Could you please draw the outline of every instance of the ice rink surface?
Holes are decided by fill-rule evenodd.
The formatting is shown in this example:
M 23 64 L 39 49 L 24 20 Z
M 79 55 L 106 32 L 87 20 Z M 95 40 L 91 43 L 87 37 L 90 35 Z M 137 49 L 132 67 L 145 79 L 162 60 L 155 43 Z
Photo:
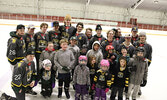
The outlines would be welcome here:
M 142 88 L 142 95 L 136 99 L 139 100 L 167 100 L 167 44 L 166 46 L 167 40 L 167 32 L 162 31 L 142 30 L 139 29 L 139 33 L 140 31 L 144 31 L 147 32 L 147 42 L 152 45 L 153 51 L 152 58 L 152 62 L 149 68 L 148 77 L 148 82 L 146 86 L 147 87 Z M 7 48 L 7 40 L 10 38 L 9 33 L 11 31 L 15 31 L 16 25 L 19 24 L 25 24 L 23 25 L 34 24 L 36 27 L 36 32 L 39 31 L 39 26 L 42 22 L 23 21 L 9 20 L 0 20 L 0 35 L 1 33 L 0 40 L 0 66 L 0 91 L 4 92 L 10 95 L 15 96 L 13 91 L 12 91 L 10 83 L 11 83 L 11 78 L 12 76 L 10 66 L 7 60 L 6 54 Z M 26 95 L 26 100 L 45 100 L 41 95 L 40 94 L 40 85 L 39 85 L 33 89 L 39 94 L 36 96 Z M 51 98 L 47 99 L 46 100 L 66 100 L 64 93 L 63 92 L 63 97 L 60 99 L 57 98 L 57 81 L 56 83 L 56 87 L 55 87 Z M 128 28 L 121 28 L 123 36 L 125 34 L 123 33 L 128 33 L 132 30 Z M 74 95 L 75 93 L 71 85 L 70 90 L 71 97 L 70 100 L 74 100 Z M 103 30 L 104 30 L 102 34 L 105 36 L 106 31 L 113 28 L 114 27 L 103 27 L 102 25 Z M 85 25 L 84 28 L 90 27 L 94 29 L 95 29 L 95 25 Z M 108 98 L 109 98 L 110 92 L 107 94 Z M 49 26 L 51 26 L 50 22 L 49 24 L 48 22 Z M 48 30 L 51 30 L 51 28 L 48 28 Z

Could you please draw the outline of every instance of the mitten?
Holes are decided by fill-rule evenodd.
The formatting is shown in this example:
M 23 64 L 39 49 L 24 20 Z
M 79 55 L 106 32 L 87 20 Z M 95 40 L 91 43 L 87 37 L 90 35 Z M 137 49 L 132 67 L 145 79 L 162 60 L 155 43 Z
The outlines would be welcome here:
M 147 80 L 143 80 L 143 83 L 139 86 L 143 87 L 146 86 L 147 82 Z

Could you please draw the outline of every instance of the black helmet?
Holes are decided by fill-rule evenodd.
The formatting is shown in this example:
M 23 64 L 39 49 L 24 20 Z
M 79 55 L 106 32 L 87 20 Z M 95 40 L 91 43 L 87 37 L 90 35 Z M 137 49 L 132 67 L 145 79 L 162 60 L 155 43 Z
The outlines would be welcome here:
M 138 47 L 136 51 L 137 52 L 141 52 L 145 53 L 145 48 L 143 47 Z

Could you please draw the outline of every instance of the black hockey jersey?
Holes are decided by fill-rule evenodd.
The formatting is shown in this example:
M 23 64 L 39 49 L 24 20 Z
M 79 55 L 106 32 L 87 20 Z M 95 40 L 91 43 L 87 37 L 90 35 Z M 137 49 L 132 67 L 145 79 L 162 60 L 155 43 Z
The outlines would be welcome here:
M 47 46 L 47 42 L 49 41 L 48 34 L 43 33 L 41 32 L 37 32 L 34 36 L 35 41 L 36 45 L 36 53 L 41 53 L 44 49 L 45 51 L 45 49 Z
M 21 61 L 17 63 L 16 67 L 15 67 L 13 72 L 11 85 L 12 85 L 13 90 L 17 92 L 21 89 L 25 88 L 30 85 L 31 82 L 36 80 L 36 74 L 35 65 L 34 61 L 30 62 L 29 62 L 25 59 L 21 60 Z
M 120 67 L 119 61 L 116 66 L 114 71 L 113 72 L 112 76 L 114 77 L 113 84 L 111 85 L 118 87 L 128 87 L 129 81 L 129 74 L 128 67 L 126 67 L 122 69 Z
M 101 37 L 99 37 L 96 35 L 95 34 L 89 42 L 89 49 L 92 49 L 92 45 L 95 41 L 99 41 L 100 44 L 107 39 L 105 38 L 101 35 Z
M 96 86 L 98 88 L 104 89 L 109 88 L 110 88 L 110 87 L 112 83 L 111 82 L 111 78 L 112 78 L 110 74 L 107 72 L 105 72 L 100 69 L 100 70 L 97 71 L 94 78 L 94 82 L 93 82 Z
M 24 59 L 26 51 L 25 44 L 22 37 L 18 37 L 20 36 L 16 35 L 16 31 L 14 31 L 10 32 L 10 34 L 11 38 L 8 40 L 7 47 L 7 55 L 6 53 L 9 63 L 10 61 L 10 64 L 14 65 L 21 60 Z
M 59 50 L 60 49 L 60 45 L 59 42 L 61 39 L 61 35 L 60 31 L 56 31 L 52 30 L 48 32 L 49 40 L 49 41 L 53 42 L 54 46 L 55 51 L 56 50 Z
M 26 45 L 26 51 L 29 49 L 31 49 L 35 51 L 35 47 L 36 45 L 35 44 L 34 35 L 32 35 L 28 33 L 26 33 L 23 37 L 24 40 Z

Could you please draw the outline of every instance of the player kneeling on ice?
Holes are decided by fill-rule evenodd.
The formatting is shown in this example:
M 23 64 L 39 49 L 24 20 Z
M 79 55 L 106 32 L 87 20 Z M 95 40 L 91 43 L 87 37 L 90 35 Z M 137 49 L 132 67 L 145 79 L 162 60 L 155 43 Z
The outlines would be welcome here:
M 87 57 L 85 56 L 80 56 L 79 59 L 79 65 L 77 65 L 74 71 L 73 81 L 74 85 L 75 93 L 75 100 L 88 100 L 88 92 L 90 84 L 90 75 L 89 68 L 87 66 Z
M 132 100 L 136 100 L 136 97 L 140 88 L 140 86 L 145 86 L 147 82 L 147 76 L 148 68 L 148 64 L 147 59 L 146 61 L 144 57 L 145 53 L 145 49 L 142 47 L 138 47 L 136 51 L 137 55 L 136 53 L 137 56 L 134 58 L 130 59 L 130 60 L 128 64 L 129 67 L 131 72 L 130 76 L 130 80 L 129 84 L 128 91 L 126 98 L 126 100 L 129 100 L 129 97 L 133 89 L 132 97 Z
M 96 73 L 94 78 L 94 82 L 91 88 L 92 88 L 93 91 L 95 88 L 95 93 L 94 100 L 106 100 L 106 93 L 108 92 L 111 85 L 111 76 L 108 71 L 110 65 L 108 60 L 103 59 L 100 63 L 100 68 Z
M 110 98 L 110 100 L 115 100 L 115 98 L 118 91 L 118 100 L 123 100 L 123 93 L 124 87 L 126 92 L 128 91 L 129 74 L 128 68 L 126 63 L 127 61 L 126 57 L 122 56 L 121 58 L 120 56 L 118 63 L 116 64 L 116 68 L 114 70 L 112 75 L 114 76 L 114 80 L 112 80 L 113 82 L 112 86 L 112 90 Z
M 40 76 L 41 82 L 41 96 L 42 94 L 44 98 L 49 97 L 51 96 L 53 88 L 55 87 L 55 74 L 53 70 L 54 69 L 51 69 L 52 64 L 50 60 L 49 59 L 45 59 L 42 63 L 43 63 L 43 67 L 40 71 L 41 78 Z
M 35 79 L 36 81 L 36 76 L 35 65 L 33 59 L 34 59 L 35 51 L 30 49 L 28 51 L 27 49 L 26 57 L 24 59 L 17 63 L 15 67 L 13 72 L 11 85 L 14 92 L 16 96 L 16 98 L 14 97 L 9 96 L 4 93 L 2 94 L 1 98 L 5 98 L 7 100 L 25 100 L 25 92 L 27 89 L 27 87 L 29 87 L 33 88 L 36 84 Z

